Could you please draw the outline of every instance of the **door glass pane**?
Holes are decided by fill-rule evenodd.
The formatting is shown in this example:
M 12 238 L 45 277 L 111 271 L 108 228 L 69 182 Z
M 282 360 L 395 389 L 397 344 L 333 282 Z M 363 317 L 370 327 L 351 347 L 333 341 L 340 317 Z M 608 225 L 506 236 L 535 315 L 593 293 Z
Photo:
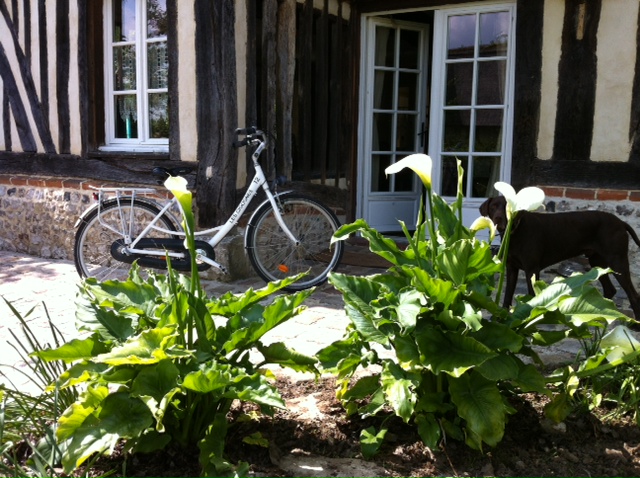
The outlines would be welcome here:
M 162 89 L 168 87 L 168 62 L 167 42 L 154 42 L 147 45 L 148 76 L 149 88 L 154 89 Z
M 375 66 L 384 66 L 391 67 L 395 65 L 395 31 L 391 28 L 380 26 L 376 26 L 376 33 L 375 60 Z
M 464 62 L 462 63 L 451 63 L 446 66 L 446 106 L 470 106 L 471 104 L 473 89 L 473 62 Z
M 371 192 L 386 192 L 390 191 L 390 178 L 386 175 L 384 171 L 391 163 L 391 155 L 387 155 L 373 154 L 371 157 Z
M 448 31 L 448 53 L 447 57 L 450 59 L 469 58 L 474 57 L 474 52 L 476 24 L 476 14 L 469 15 L 449 16 Z
M 420 32 L 409 30 L 400 30 L 400 37 L 399 62 L 399 68 L 410 69 L 418 69 L 419 53 L 419 44 Z
M 116 113 L 115 118 L 115 133 L 117 138 L 133 139 L 138 137 L 137 128 L 137 100 L 136 95 L 119 95 L 115 97 L 115 109 Z
M 373 118 L 373 127 L 372 150 L 377 151 L 391 151 L 393 127 L 393 114 L 379 113 L 374 113 Z
M 416 114 L 399 114 L 397 118 L 396 149 L 396 151 L 403 151 L 410 152 L 415 150 L 417 133 L 416 128 Z
M 475 142 L 474 151 L 479 152 L 502 152 L 502 138 L 503 110 L 499 109 L 476 110 L 476 119 Z
M 134 44 L 129 46 L 121 46 L 113 48 L 114 90 L 118 91 L 135 90 L 137 86 L 136 77 L 136 53 Z
M 418 79 L 419 77 L 417 73 L 400 73 L 399 76 L 398 101 L 397 109 L 402 110 L 417 110 L 418 108 L 417 102 L 418 88 Z
M 492 185 L 500 179 L 500 157 L 475 157 L 473 162 L 472 198 L 473 197 L 483 198 L 493 196 L 495 192 Z
M 505 60 L 497 60 L 495 61 L 483 61 L 478 63 L 477 105 L 502 105 L 504 101 L 506 62 Z
M 136 41 L 136 21 L 135 0 L 113 0 L 113 42 Z
M 147 38 L 153 38 L 167 35 L 167 19 L 166 0 L 147 0 Z
M 393 101 L 394 83 L 395 75 L 393 71 L 379 71 L 381 70 L 375 72 L 374 96 L 373 100 L 374 102 L 373 109 L 383 109 L 388 110 L 393 109 Z
M 450 110 L 445 112 L 445 119 L 443 145 L 443 151 L 448 152 L 468 152 L 469 150 L 470 112 L 469 110 Z
M 484 13 L 480 15 L 480 33 L 479 56 L 483 57 L 498 56 L 505 56 L 507 52 L 509 37 L 509 23 L 510 13 L 506 12 L 500 12 Z
M 463 171 L 464 169 L 464 177 L 466 177 L 468 159 L 465 157 L 461 158 L 457 158 L 453 156 L 442 156 L 442 178 L 441 186 L 442 196 L 456 197 L 457 193 L 458 178 L 457 167 L 457 159 L 461 160 Z M 463 183 L 463 193 L 466 197 L 466 180 Z
M 413 191 L 416 175 L 409 169 L 405 169 L 394 175 L 395 186 L 394 189 L 397 192 L 409 192 Z
M 169 138 L 169 122 L 168 99 L 168 93 L 156 93 L 149 95 L 149 134 L 150 138 Z

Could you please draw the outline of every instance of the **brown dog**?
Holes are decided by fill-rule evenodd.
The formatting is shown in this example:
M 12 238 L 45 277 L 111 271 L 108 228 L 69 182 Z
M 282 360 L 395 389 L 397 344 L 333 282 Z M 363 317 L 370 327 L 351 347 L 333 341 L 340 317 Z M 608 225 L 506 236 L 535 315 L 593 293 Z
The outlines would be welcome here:
M 537 213 L 525 211 L 518 211 L 512 229 L 506 267 L 506 284 L 503 306 L 507 308 L 511 304 L 515 290 L 519 270 L 524 270 L 529 294 L 533 295 L 532 276 L 538 277 L 543 269 L 556 263 L 584 254 L 592 267 L 610 268 L 616 272 L 615 277 L 627 295 L 636 319 L 640 319 L 640 296 L 634 287 L 630 277 L 628 257 L 628 235 L 640 246 L 640 240 L 634 230 L 628 224 L 612 214 L 600 211 L 584 211 L 557 213 Z M 500 234 L 504 233 L 507 223 L 505 197 L 488 198 L 480 207 L 480 213 L 492 219 Z M 617 292 L 608 275 L 600 278 L 605 298 L 612 298 Z

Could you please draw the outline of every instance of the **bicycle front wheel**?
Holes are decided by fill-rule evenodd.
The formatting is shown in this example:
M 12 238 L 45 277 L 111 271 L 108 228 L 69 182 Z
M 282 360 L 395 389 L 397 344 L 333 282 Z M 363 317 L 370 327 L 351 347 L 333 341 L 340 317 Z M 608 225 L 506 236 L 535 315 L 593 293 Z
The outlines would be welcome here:
M 334 212 L 316 200 L 307 197 L 287 194 L 275 199 L 284 223 L 298 240 L 298 244 L 294 244 L 278 224 L 272 205 L 268 202 L 262 205 L 255 214 L 247 229 L 247 248 L 250 261 L 257 273 L 267 282 L 279 280 L 304 272 L 309 272 L 306 276 L 285 289 L 291 291 L 302 290 L 323 283 L 327 278 L 328 273 L 338 266 L 342 256 L 344 247 L 341 241 L 331 245 L 331 237 L 340 225 Z
M 160 213 L 160 209 L 153 204 L 144 201 L 122 198 L 119 203 L 115 200 L 105 201 L 100 207 L 95 209 L 84 217 L 76 232 L 74 248 L 74 260 L 77 271 L 81 277 L 94 277 L 100 281 L 113 280 L 126 280 L 132 264 L 116 259 L 112 253 L 112 248 L 116 240 L 121 240 L 128 234 L 132 240 Z M 164 215 L 159 219 L 158 226 L 171 231 L 177 231 L 176 225 L 168 216 Z M 178 236 L 153 231 L 153 238 L 177 238 Z

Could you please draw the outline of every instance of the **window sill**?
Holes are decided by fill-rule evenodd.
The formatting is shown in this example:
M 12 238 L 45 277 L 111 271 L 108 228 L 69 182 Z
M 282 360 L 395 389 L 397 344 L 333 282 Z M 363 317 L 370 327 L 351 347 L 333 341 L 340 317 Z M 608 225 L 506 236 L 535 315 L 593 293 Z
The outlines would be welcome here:
M 105 150 L 101 149 L 89 152 L 87 156 L 92 159 L 142 159 L 165 160 L 169 159 L 169 151 L 141 151 L 117 149 L 113 149 Z

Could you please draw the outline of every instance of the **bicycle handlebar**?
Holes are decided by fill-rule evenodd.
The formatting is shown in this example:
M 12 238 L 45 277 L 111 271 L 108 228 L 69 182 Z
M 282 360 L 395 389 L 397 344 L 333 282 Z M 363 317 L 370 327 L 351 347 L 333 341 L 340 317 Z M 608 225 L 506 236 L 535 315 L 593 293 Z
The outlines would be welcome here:
M 236 136 L 246 135 L 247 136 L 243 139 L 232 142 L 232 146 L 236 148 L 246 146 L 256 141 L 265 141 L 265 136 L 263 132 L 259 130 L 254 126 L 250 127 L 236 129 L 235 132 Z M 260 139 L 253 136 L 260 136 Z

